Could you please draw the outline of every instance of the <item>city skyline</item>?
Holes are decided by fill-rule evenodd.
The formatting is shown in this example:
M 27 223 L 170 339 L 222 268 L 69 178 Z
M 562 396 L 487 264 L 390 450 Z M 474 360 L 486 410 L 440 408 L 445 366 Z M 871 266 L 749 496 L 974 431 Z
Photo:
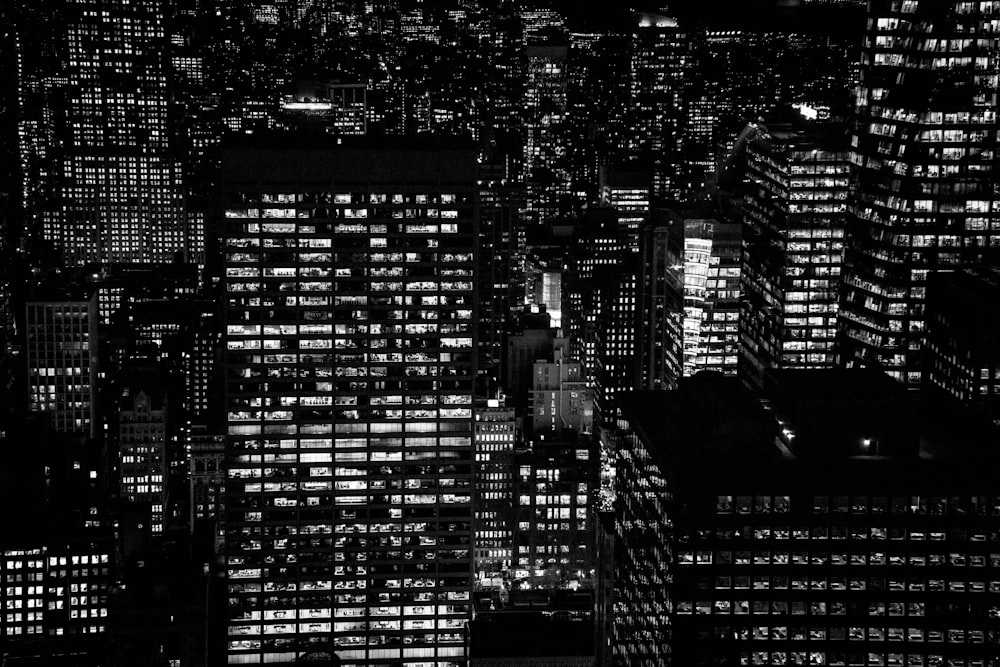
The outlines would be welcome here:
M 995 182 L 1000 136 L 1000 0 L 764 0 L 607 5 L 513 0 L 11 0 L 0 6 L 0 450 L 0 666 L 175 667 L 320 664 L 353 667 L 676 667 L 686 666 L 1000 667 L 1000 482 L 994 480 L 1000 439 L 1000 190 Z

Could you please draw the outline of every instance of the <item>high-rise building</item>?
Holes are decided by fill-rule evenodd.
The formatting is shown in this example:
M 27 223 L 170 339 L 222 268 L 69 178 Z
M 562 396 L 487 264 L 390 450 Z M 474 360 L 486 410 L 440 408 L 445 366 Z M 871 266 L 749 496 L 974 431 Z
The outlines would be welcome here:
M 1000 425 L 1000 269 L 984 267 L 953 272 L 936 272 L 929 277 L 927 299 L 927 328 L 924 388 L 934 387 L 946 392 Z
M 527 70 L 524 105 L 524 169 L 527 192 L 527 215 L 535 221 L 544 222 L 560 213 L 561 197 L 569 192 L 570 181 L 567 169 L 566 148 L 558 129 L 567 116 L 567 78 L 566 63 L 568 48 L 562 40 L 553 38 L 548 41 L 527 45 Z
M 1000 501 L 994 480 L 996 431 L 937 401 L 917 405 L 898 384 L 877 370 L 778 371 L 776 392 L 764 399 L 745 390 L 737 379 L 704 374 L 682 381 L 679 391 L 634 393 L 623 398 L 622 432 L 617 459 L 615 635 L 616 664 L 631 666 L 747 664 L 774 665 L 987 665 L 995 659 L 996 615 L 1000 615 L 997 542 Z
M 748 145 L 747 162 L 751 189 L 744 201 L 745 239 L 741 281 L 744 299 L 740 317 L 740 376 L 758 387 L 769 368 L 832 368 L 836 362 L 835 344 L 840 281 L 844 249 L 844 232 L 849 171 L 847 136 L 838 126 L 821 123 L 795 123 L 762 125 Z
M 638 13 L 632 36 L 629 140 L 629 153 L 653 172 L 653 195 L 677 198 L 680 194 L 679 169 L 681 162 L 682 135 L 684 115 L 683 106 L 683 93 L 685 74 L 689 66 L 688 37 L 673 17 L 652 13 Z
M 225 461 L 225 437 L 213 433 L 201 427 L 188 435 L 188 461 L 190 501 L 190 513 L 189 522 L 193 532 L 198 522 L 209 520 L 219 521 L 223 520 L 226 466 Z
M 999 27 L 993 19 L 994 5 L 957 2 L 875 0 L 869 4 L 868 26 L 862 51 L 861 83 L 856 100 L 852 159 L 856 165 L 849 201 L 843 301 L 841 361 L 848 366 L 882 367 L 896 379 L 914 388 L 920 384 L 925 322 L 926 279 L 929 272 L 979 263 L 1000 244 L 1000 215 L 995 188 L 997 169 L 995 162 L 998 76 L 989 54 L 997 48 Z
M 20 2 L 14 21 L 27 30 L 37 30 L 38 49 L 23 45 L 26 55 L 20 75 L 24 94 L 39 103 L 31 105 L 25 128 L 23 154 L 33 154 L 46 165 L 39 170 L 43 235 L 60 250 L 66 264 L 107 263 L 167 263 L 179 256 L 192 262 L 201 257 L 202 231 L 191 226 L 201 219 L 185 215 L 181 169 L 172 152 L 168 88 L 169 56 L 165 22 L 170 4 L 162 0 L 82 0 L 67 6 L 58 2 Z
M 556 349 L 552 360 L 539 360 L 534 363 L 531 393 L 531 407 L 532 429 L 535 434 L 547 433 L 560 434 L 565 430 L 580 433 L 591 433 L 593 422 L 593 391 L 587 384 L 582 364 L 578 361 L 565 358 L 565 350 Z
M 26 320 L 26 356 L 28 371 L 29 409 L 34 412 L 49 413 L 55 430 L 65 433 L 83 433 L 96 438 L 99 428 L 97 408 L 98 354 L 98 318 L 97 295 L 95 292 L 90 299 L 58 298 L 28 302 Z
M 564 438 L 541 434 L 536 436 L 525 449 L 517 451 L 515 458 L 515 514 L 513 581 L 550 589 L 591 585 L 594 565 L 594 512 L 599 464 L 595 439 L 589 435 L 568 433 Z
M 154 383 L 138 382 L 124 388 L 120 397 L 117 414 L 118 430 L 117 436 L 121 495 L 128 502 L 148 506 L 148 519 L 151 535 L 158 536 L 164 532 L 169 476 L 167 453 L 168 444 L 167 413 L 167 402 L 163 381 Z M 147 392 L 144 388 L 151 384 L 158 385 Z
M 646 170 L 621 168 L 615 169 L 605 167 L 599 170 L 599 194 L 602 205 L 616 209 L 619 214 L 619 225 L 628 232 L 630 248 L 634 251 L 639 251 L 639 226 L 649 217 L 652 194 L 652 173 Z
M 477 406 L 475 417 L 475 457 L 474 488 L 475 530 L 474 538 L 476 587 L 500 588 L 511 567 L 512 559 L 514 484 L 514 456 L 517 434 L 514 408 L 505 406 L 505 398 L 487 399 L 484 405 Z
M 598 306 L 597 322 L 592 333 L 595 353 L 594 382 L 594 404 L 595 426 L 603 438 L 606 429 L 614 426 L 617 413 L 616 397 L 620 392 L 633 390 L 636 386 L 638 335 L 637 327 L 638 317 L 637 296 L 641 270 L 635 257 L 630 255 L 629 260 L 617 266 L 599 267 L 595 272 L 595 287 Z
M 230 663 L 292 663 L 306 653 L 336 654 L 343 665 L 457 666 L 465 662 L 464 629 L 470 617 L 473 570 L 472 541 L 473 409 L 478 168 L 474 150 L 429 144 L 347 142 L 325 146 L 281 136 L 225 151 L 227 436 L 226 543 Z
M 639 249 L 642 262 L 642 276 L 638 284 L 637 305 L 638 310 L 637 337 L 637 389 L 674 389 L 684 373 L 684 345 L 685 295 L 684 222 L 675 212 L 665 209 L 657 209 L 640 229 Z
M 731 376 L 736 373 L 738 353 L 738 329 L 742 240 L 742 225 L 684 214 L 684 312 L 683 363 L 684 375 L 688 376 L 702 370 L 715 370 Z
M 479 393 L 486 396 L 499 385 L 503 374 L 507 335 L 510 324 L 510 314 L 524 303 L 525 249 L 525 237 L 520 215 L 524 200 L 523 186 L 511 184 L 502 168 L 495 164 L 485 164 L 481 166 L 480 197 L 480 227 L 478 252 L 479 280 L 478 289 L 479 317 L 478 360 L 477 371 L 480 377 Z
M 566 268 L 562 288 L 564 329 L 570 341 L 572 358 L 581 362 L 588 385 L 593 386 L 596 379 L 596 332 L 602 303 L 596 277 L 599 269 L 616 266 L 629 257 L 629 234 L 619 226 L 619 212 L 610 208 L 591 208 L 574 228 L 570 249 L 566 256 Z

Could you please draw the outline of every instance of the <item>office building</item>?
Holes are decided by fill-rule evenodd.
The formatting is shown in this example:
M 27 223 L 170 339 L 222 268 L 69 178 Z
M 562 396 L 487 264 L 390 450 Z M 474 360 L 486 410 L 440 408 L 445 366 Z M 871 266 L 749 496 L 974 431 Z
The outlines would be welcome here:
M 99 664 L 107 647 L 111 588 L 116 578 L 113 530 L 107 516 L 106 458 L 100 447 L 82 435 L 59 433 L 46 415 L 17 420 L 0 440 L 8 459 L 0 474 L 0 519 L 5 527 L 0 542 L 0 637 L 5 661 L 14 664 Z
M 996 430 L 972 418 L 969 412 L 938 401 L 918 404 L 903 388 L 878 370 L 778 371 L 772 394 L 754 396 L 735 379 L 707 373 L 682 381 L 679 391 L 635 393 L 624 398 L 617 462 L 615 636 L 616 664 L 650 666 L 667 664 L 828 665 L 990 665 L 995 659 L 995 621 L 1000 613 L 997 546 L 999 501 L 994 480 Z
M 995 423 L 1000 423 L 1000 270 L 984 267 L 952 272 L 938 272 L 928 278 L 927 311 L 927 328 L 924 387 L 940 389 L 991 419 Z
M 688 37 L 673 17 L 654 13 L 636 13 L 632 38 L 630 90 L 629 155 L 653 172 L 653 195 L 677 199 L 681 194 L 679 175 L 684 114 L 683 95 L 684 82 L 690 59 Z
M 639 318 L 637 299 L 641 269 L 633 255 L 628 261 L 616 266 L 598 267 L 595 273 L 595 298 L 598 305 L 596 325 L 591 332 L 593 337 L 590 342 L 595 352 L 594 361 L 594 408 L 595 426 L 602 439 L 615 422 L 617 411 L 616 396 L 621 392 L 635 389 L 636 383 L 638 338 L 637 323 Z
M 29 301 L 27 305 L 26 324 L 26 356 L 28 371 L 29 410 L 51 415 L 52 423 L 57 431 L 65 433 L 82 433 L 95 438 L 99 430 L 97 406 L 98 354 L 98 326 L 97 293 L 87 299 L 55 297 L 50 300 Z
M 540 433 L 515 454 L 515 506 L 514 555 L 512 583 L 519 587 L 552 589 L 592 587 L 595 561 L 594 547 L 595 521 L 594 511 L 599 463 L 596 440 L 589 435 L 568 433 L 561 437 Z
M 533 368 L 533 381 L 531 391 L 531 424 L 533 433 L 558 435 L 565 431 L 580 433 L 591 433 L 593 425 L 593 393 L 586 381 L 583 366 L 579 361 L 567 359 L 564 350 L 556 349 L 552 361 L 540 360 L 535 362 Z
M 683 352 L 684 347 L 685 295 L 684 222 L 679 215 L 668 209 L 657 209 L 640 229 L 639 242 L 642 275 L 638 285 L 637 305 L 638 309 L 637 352 L 637 389 L 673 389 L 684 373 Z
M 998 79 L 986 55 L 998 46 L 992 4 L 970 5 L 964 2 L 894 2 L 879 0 L 869 4 L 869 18 L 862 51 L 861 83 L 856 99 L 853 156 L 857 172 L 849 198 L 842 320 L 841 360 L 846 366 L 882 367 L 896 379 L 912 387 L 920 386 L 925 329 L 926 279 L 931 271 L 956 269 L 987 260 L 1000 242 L 994 183 L 998 177 L 994 160 Z
M 186 216 L 180 163 L 173 158 L 171 144 L 168 38 L 165 25 L 169 8 L 164 0 L 133 2 L 126 0 L 83 0 L 67 6 L 57 2 L 20 3 L 14 19 L 19 28 L 40 41 L 36 48 L 25 45 L 20 84 L 24 95 L 33 100 L 22 139 L 23 155 L 32 154 L 40 161 L 31 167 L 38 180 L 41 232 L 58 249 L 67 265 L 94 263 L 170 263 L 178 256 L 187 261 L 198 261 L 203 253 L 203 231 L 192 226 L 200 220 Z
M 359 136 L 367 133 L 367 90 L 365 84 L 352 84 L 336 82 L 302 81 L 295 83 L 295 92 L 285 96 L 281 104 L 281 122 L 290 129 L 324 132 L 335 136 Z
M 156 536 L 164 532 L 169 477 L 168 458 L 167 401 L 164 388 L 147 391 L 142 387 L 150 384 L 141 382 L 124 388 L 120 397 L 117 414 L 120 482 L 121 496 L 128 502 L 148 506 L 148 518 L 151 533 Z
M 761 125 L 747 147 L 748 172 L 751 188 L 744 201 L 745 241 L 741 280 L 744 302 L 740 315 L 740 376 L 758 387 L 769 368 L 832 368 L 836 362 L 835 338 L 844 247 L 844 233 L 849 173 L 848 137 L 841 127 L 817 121 L 802 120 Z
M 570 192 L 570 178 L 567 170 L 566 149 L 559 130 L 567 115 L 567 90 L 568 86 L 566 66 L 568 48 L 563 39 L 551 38 L 527 44 L 527 68 L 523 114 L 524 157 L 523 162 L 527 195 L 526 215 L 530 221 L 543 222 L 550 220 L 561 211 L 562 197 Z
M 192 532 L 199 522 L 209 521 L 215 524 L 223 519 L 226 476 L 225 449 L 225 436 L 217 435 L 204 428 L 192 429 L 187 442 L 188 457 L 189 493 L 190 514 L 189 519 Z
M 601 167 L 599 174 L 599 193 L 601 205 L 616 209 L 619 214 L 619 225 L 628 232 L 630 248 L 637 253 L 639 246 L 639 226 L 649 217 L 652 194 L 652 173 L 639 169 L 634 169 Z
M 506 336 L 511 323 L 511 313 L 523 306 L 525 290 L 525 235 L 520 215 L 524 202 L 524 185 L 510 183 L 505 164 L 493 163 L 480 165 L 480 223 L 478 264 L 480 268 L 478 288 L 479 317 L 478 362 L 477 371 L 480 377 L 479 395 L 489 395 L 502 381 L 506 348 Z
M 569 341 L 560 335 L 559 331 L 550 325 L 551 320 L 546 312 L 532 312 L 526 309 L 516 323 L 514 332 L 508 338 L 508 349 L 505 378 L 505 385 L 508 389 L 508 397 L 511 405 L 523 412 L 527 411 L 530 401 L 534 363 L 539 360 L 552 360 L 556 350 L 568 350 Z
M 518 432 L 513 407 L 507 407 L 505 397 L 485 400 L 485 405 L 478 405 L 475 414 L 475 451 L 474 490 L 475 530 L 474 539 L 476 588 L 500 588 L 509 573 L 512 561 L 513 537 L 512 519 L 514 496 L 514 454 Z
M 703 217 L 698 213 L 684 213 L 684 276 L 683 373 L 688 376 L 702 370 L 714 370 L 729 375 L 736 374 L 738 354 L 738 338 L 742 237 L 741 225 Z
M 564 329 L 571 345 L 570 356 L 583 364 L 586 380 L 591 387 L 596 380 L 597 330 L 602 303 L 597 285 L 597 277 L 600 267 L 615 267 L 629 257 L 629 235 L 619 224 L 620 215 L 614 208 L 593 208 L 587 211 L 580 223 L 574 226 L 569 250 L 566 255 L 563 289 Z
M 472 547 L 473 411 L 477 213 L 476 152 L 465 148 L 395 142 L 318 145 L 314 137 L 279 136 L 229 148 L 225 153 L 227 438 L 226 545 L 228 592 L 228 663 L 292 663 L 306 653 L 336 654 L 343 665 L 458 666 L 465 661 L 464 629 L 469 619 L 473 571 Z

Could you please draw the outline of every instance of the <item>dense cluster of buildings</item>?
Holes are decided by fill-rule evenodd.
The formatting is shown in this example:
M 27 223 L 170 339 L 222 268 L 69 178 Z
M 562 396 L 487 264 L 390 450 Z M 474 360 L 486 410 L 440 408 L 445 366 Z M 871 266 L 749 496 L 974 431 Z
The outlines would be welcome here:
M 683 7 L 609 9 L 598 17 L 541 3 L 302 0 L 13 0 L 0 9 L 0 446 L 10 453 L 0 471 L 0 665 L 156 666 L 337 664 L 352 667 L 827 665 L 838 667 L 997 667 L 1000 637 L 1000 485 L 995 480 L 1000 422 L 1000 205 L 995 189 L 1000 2 L 917 0 L 803 3 L 804 32 L 784 22 L 734 29 L 721 17 Z

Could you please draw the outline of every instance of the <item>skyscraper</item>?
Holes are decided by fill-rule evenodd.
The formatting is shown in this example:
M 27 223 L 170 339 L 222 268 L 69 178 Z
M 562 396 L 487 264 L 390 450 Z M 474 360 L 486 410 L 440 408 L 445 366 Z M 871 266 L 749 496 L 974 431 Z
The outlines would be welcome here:
M 996 431 L 939 402 L 916 404 L 898 384 L 876 370 L 779 370 L 778 391 L 764 398 L 747 392 L 736 379 L 703 374 L 682 381 L 678 392 L 639 392 L 623 397 L 622 436 L 617 450 L 615 663 L 633 667 L 658 667 L 665 664 L 704 665 L 987 665 L 996 658 L 995 625 L 999 613 L 996 544 L 1000 499 L 995 495 Z
M 33 301 L 27 304 L 26 333 L 27 337 L 26 356 L 28 369 L 29 407 L 31 411 L 51 414 L 54 430 L 65 433 L 78 433 L 96 437 L 99 427 L 97 416 L 97 369 L 98 363 L 97 344 L 97 293 L 89 299 L 63 298 Z
M 681 157 L 683 112 L 682 108 L 684 75 L 689 64 L 687 37 L 674 18 L 659 14 L 641 13 L 636 15 L 636 26 L 633 31 L 631 61 L 631 118 L 629 124 L 629 147 L 631 156 L 642 161 L 644 166 L 653 170 L 653 195 L 677 198 L 680 194 L 679 169 Z
M 568 48 L 562 39 L 552 39 L 527 46 L 527 74 L 524 105 L 524 166 L 527 189 L 527 209 L 532 220 L 544 222 L 555 216 L 560 210 L 560 196 L 569 192 L 570 180 L 566 165 L 566 147 L 560 138 L 559 127 L 566 117 L 568 84 L 566 66 Z
M 516 439 L 515 410 L 505 405 L 503 397 L 496 399 L 489 399 L 477 407 L 475 418 L 475 481 L 474 485 L 476 526 L 474 535 L 476 586 L 501 588 L 504 575 L 508 574 L 512 563 L 514 480 L 514 451 Z
M 997 66 L 991 55 L 997 49 L 1000 30 L 991 3 L 875 0 L 869 4 L 868 28 L 863 45 L 861 82 L 856 101 L 853 161 L 857 167 L 850 194 L 842 318 L 842 361 L 848 366 L 878 366 L 909 386 L 917 386 L 921 378 L 921 349 L 924 336 L 926 279 L 929 272 L 978 262 L 1000 243 L 1000 213 L 996 193 Z
M 745 380 L 759 387 L 768 368 L 831 368 L 836 364 L 835 343 L 843 251 L 849 167 L 847 137 L 841 128 L 823 123 L 771 123 L 760 127 L 748 146 L 748 174 L 752 186 L 744 202 L 746 233 L 741 281 L 744 299 L 740 315 L 740 374 Z
M 344 665 L 458 666 L 464 659 L 463 629 L 469 619 L 472 582 L 472 522 L 475 248 L 477 229 L 477 170 L 474 150 L 365 143 L 319 146 L 278 136 L 272 145 L 234 146 L 225 153 L 228 464 L 226 543 L 229 595 L 229 663 L 291 663 L 306 653 L 337 654 Z
M 179 163 L 173 158 L 170 145 L 167 38 L 164 25 L 169 4 L 163 0 L 83 0 L 69 4 L 45 1 L 41 3 L 21 3 L 14 18 L 23 28 L 38 30 L 39 46 L 22 44 L 25 54 L 20 84 L 24 95 L 39 103 L 26 107 L 30 116 L 24 122 L 22 154 L 44 161 L 39 188 L 43 198 L 42 231 L 45 238 L 55 244 L 68 264 L 171 262 L 178 255 L 193 260 L 201 254 L 201 230 L 191 228 L 185 212 Z
M 741 252 L 741 225 L 686 214 L 684 221 L 684 275 L 683 370 L 685 377 L 701 370 L 714 370 L 730 375 L 736 374 L 738 351 L 738 325 L 740 290 Z
M 675 213 L 668 210 L 657 210 L 641 228 L 639 244 L 642 262 L 642 275 L 638 285 L 637 306 L 638 310 L 637 353 L 638 360 L 637 389 L 674 389 L 683 375 L 684 311 L 684 221 Z

